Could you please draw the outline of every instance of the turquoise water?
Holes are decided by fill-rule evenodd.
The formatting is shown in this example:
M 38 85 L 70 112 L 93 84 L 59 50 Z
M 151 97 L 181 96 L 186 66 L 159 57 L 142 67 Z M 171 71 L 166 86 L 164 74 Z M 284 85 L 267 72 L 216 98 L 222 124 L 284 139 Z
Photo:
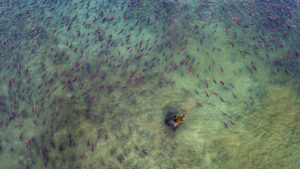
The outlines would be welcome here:
M 149 169 L 289 169 L 300 168 L 300 99 L 299 86 L 300 82 L 299 33 L 300 18 L 299 1 L 252 0 L 228 1 L 207 0 L 197 1 L 188 0 L 184 1 L 177 0 L 85 1 L 33 0 L 25 1 L 1 0 L 0 5 L 0 123 L 0 169 L 21 169 L 57 168 L 61 169 L 84 168 L 104 169 L 108 168 Z M 186 115 L 184 122 L 174 130 L 165 124 L 165 117 L 172 108 Z

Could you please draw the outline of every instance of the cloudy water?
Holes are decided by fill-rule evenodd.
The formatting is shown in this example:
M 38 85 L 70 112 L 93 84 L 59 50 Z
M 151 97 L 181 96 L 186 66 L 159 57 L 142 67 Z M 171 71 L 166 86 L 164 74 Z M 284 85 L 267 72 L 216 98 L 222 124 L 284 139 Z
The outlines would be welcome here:
M 300 20 L 299 0 L 256 0 L 96 0 L 92 1 L 76 0 L 1 0 L 0 5 L 0 158 L 0 169 L 110 169 L 300 169 Z

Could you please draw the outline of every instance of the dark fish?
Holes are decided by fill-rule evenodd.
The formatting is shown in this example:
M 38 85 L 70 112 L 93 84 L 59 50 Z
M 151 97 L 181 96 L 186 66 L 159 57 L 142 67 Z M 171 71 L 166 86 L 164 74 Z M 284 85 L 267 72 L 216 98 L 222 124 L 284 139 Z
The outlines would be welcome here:
M 225 128 L 229 128 L 228 127 L 227 123 L 223 122 Z

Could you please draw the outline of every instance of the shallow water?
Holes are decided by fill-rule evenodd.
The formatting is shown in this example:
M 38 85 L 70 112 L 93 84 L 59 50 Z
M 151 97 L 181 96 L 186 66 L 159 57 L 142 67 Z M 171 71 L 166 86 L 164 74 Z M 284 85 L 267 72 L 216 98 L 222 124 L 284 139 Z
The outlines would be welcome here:
M 33 1 L 21 1 L 1 0 L 0 5 L 0 89 L 0 169 L 27 168 L 92 168 L 97 169 L 114 168 L 213 169 L 251 169 L 255 168 L 290 169 L 300 168 L 300 101 L 299 86 L 300 82 L 299 33 L 300 13 L 298 1 L 242 1 L 219 1 L 215 0 L 189 1 L 172 0 L 90 1 L 63 1 L 55 0 Z M 165 116 L 171 108 L 186 115 L 184 122 L 174 130 L 165 124 Z

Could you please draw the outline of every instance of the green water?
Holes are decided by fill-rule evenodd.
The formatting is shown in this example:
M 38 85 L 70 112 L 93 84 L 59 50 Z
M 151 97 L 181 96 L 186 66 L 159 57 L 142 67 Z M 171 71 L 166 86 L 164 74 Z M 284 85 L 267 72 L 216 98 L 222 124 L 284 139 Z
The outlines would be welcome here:
M 293 1 L 178 1 L 24 1 L 16 1 L 2 0 L 0 4 L 0 38 L 1 42 L 0 51 L 0 169 L 29 168 L 94 168 L 181 169 L 290 169 L 300 168 L 300 115 L 299 72 L 299 1 Z M 184 121 L 175 131 L 164 123 L 169 106 L 187 116 Z

